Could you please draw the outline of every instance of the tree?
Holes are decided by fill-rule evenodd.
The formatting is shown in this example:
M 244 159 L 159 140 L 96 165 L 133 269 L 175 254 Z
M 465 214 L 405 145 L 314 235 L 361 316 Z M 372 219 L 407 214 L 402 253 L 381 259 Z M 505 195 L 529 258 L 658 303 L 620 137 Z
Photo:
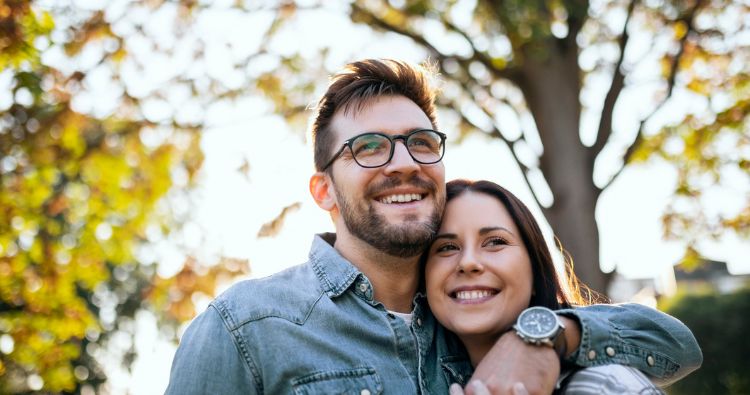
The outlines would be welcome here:
M 611 276 L 599 268 L 599 234 L 594 212 L 599 197 L 627 165 L 661 155 L 680 169 L 675 201 L 664 217 L 665 235 L 688 241 L 687 260 L 699 255 L 697 241 L 706 236 L 719 237 L 726 229 L 747 235 L 749 207 L 728 217 L 702 217 L 701 191 L 733 170 L 740 170 L 735 186 L 747 180 L 748 159 L 747 107 L 750 94 L 746 69 L 750 49 L 740 38 L 747 33 L 748 4 L 728 1 L 498 1 L 448 1 L 444 0 L 352 1 L 347 11 L 352 21 L 389 35 L 407 38 L 437 64 L 446 82 L 439 103 L 463 133 L 480 132 L 506 143 L 555 233 L 574 260 L 576 274 L 593 289 L 605 293 Z M 698 108 L 679 108 L 686 99 L 702 103 Z M 670 113 L 683 115 L 682 121 L 664 122 Z
M 185 214 L 177 209 L 180 198 L 184 201 L 204 158 L 199 148 L 201 121 L 186 122 L 177 116 L 150 117 L 145 102 L 158 97 L 161 91 L 137 97 L 130 94 L 118 72 L 131 57 L 123 38 L 113 32 L 112 23 L 101 10 L 70 12 L 71 8 L 41 9 L 28 1 L 0 1 L 0 73 L 10 99 L 0 106 L 0 393 L 58 392 L 80 392 L 86 385 L 93 390 L 107 379 L 96 358 L 114 336 L 130 338 L 131 347 L 125 346 L 122 364 L 127 367 L 134 358 L 132 343 L 135 313 L 144 310 L 155 312 L 165 326 L 174 328 L 194 315 L 193 295 L 212 295 L 217 284 L 247 271 L 247 262 L 228 260 L 210 267 L 191 258 L 174 277 L 164 278 L 157 273 L 155 258 L 146 252 L 157 242 L 177 235 Z M 114 88 L 117 93 L 107 112 L 85 104 L 94 78 L 104 72 L 112 75 L 105 88 Z M 42 59 L 48 54 L 59 59 Z

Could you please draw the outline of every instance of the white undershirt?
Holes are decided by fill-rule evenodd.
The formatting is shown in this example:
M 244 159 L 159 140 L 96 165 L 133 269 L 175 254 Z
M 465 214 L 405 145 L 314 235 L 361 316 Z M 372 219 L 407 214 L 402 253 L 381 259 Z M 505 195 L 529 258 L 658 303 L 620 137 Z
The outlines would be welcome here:
M 407 326 L 411 327 L 412 317 L 412 313 L 403 313 L 392 311 L 387 311 L 395 316 L 399 317 L 404 320 L 407 325 Z

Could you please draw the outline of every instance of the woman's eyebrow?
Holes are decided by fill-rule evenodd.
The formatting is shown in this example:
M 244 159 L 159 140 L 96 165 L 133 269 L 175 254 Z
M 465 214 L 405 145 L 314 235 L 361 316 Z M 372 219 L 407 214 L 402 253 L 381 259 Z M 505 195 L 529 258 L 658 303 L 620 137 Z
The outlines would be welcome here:
M 443 233 L 435 236 L 434 240 L 441 239 L 457 239 L 457 235 L 453 233 Z
M 480 236 L 494 231 L 504 231 L 510 234 L 514 234 L 511 231 L 504 227 L 500 226 L 491 226 L 489 227 L 484 227 L 480 228 L 479 232 Z

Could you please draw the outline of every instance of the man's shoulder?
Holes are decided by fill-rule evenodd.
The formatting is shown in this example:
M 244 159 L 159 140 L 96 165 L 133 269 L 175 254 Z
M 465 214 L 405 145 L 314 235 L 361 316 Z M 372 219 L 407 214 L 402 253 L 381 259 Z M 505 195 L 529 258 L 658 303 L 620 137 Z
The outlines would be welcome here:
M 233 285 L 214 300 L 211 304 L 218 312 L 229 326 L 231 330 L 251 322 L 274 317 L 301 324 L 305 317 L 324 293 L 321 288 L 320 283 L 310 264 L 306 263 L 289 268 L 264 278 L 245 280 Z

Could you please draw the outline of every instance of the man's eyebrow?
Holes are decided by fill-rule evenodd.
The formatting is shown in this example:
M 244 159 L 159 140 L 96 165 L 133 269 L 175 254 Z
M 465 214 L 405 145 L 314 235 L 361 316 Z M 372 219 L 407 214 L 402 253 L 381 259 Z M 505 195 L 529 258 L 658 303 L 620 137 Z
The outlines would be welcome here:
M 426 128 L 424 127 L 415 127 L 405 128 L 400 130 L 386 129 L 369 129 L 361 132 L 358 134 L 371 133 L 380 133 L 388 135 L 407 135 L 410 133 L 420 130 L 434 130 L 432 126 Z

